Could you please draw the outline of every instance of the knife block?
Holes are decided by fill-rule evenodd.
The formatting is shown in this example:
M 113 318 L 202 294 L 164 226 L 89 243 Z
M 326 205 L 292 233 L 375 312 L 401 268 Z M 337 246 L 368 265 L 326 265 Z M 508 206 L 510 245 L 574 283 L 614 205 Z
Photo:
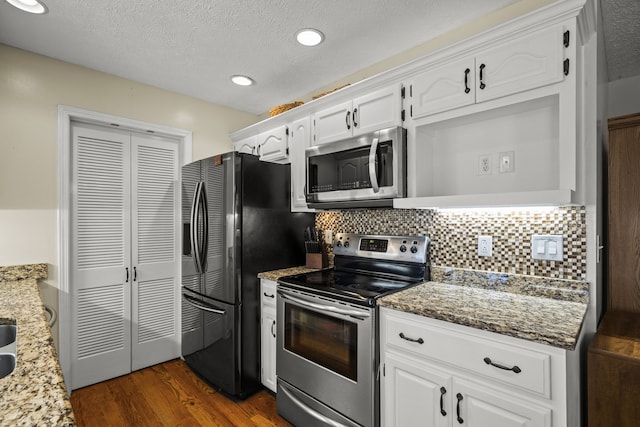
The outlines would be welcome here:
M 319 253 L 306 253 L 306 268 L 320 269 L 328 267 L 328 258 L 325 252 Z

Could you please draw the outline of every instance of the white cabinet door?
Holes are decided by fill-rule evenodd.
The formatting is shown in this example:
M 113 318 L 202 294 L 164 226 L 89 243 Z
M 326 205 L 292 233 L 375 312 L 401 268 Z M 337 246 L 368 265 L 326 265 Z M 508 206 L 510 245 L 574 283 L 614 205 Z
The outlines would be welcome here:
M 277 378 L 276 375 L 276 310 L 270 307 L 263 310 L 262 317 L 262 324 L 261 359 L 262 363 L 261 376 L 261 383 L 275 393 L 276 391 Z
M 459 423 L 471 427 L 551 427 L 551 409 L 512 396 L 500 394 L 470 382 L 454 378 L 453 400 L 455 425 Z
M 395 84 L 353 100 L 352 117 L 351 121 L 354 136 L 390 127 L 402 125 L 401 114 L 402 105 L 401 90 L 401 84 Z
M 352 136 L 352 131 L 353 125 L 351 119 L 351 113 L 352 103 L 349 101 L 328 108 L 315 113 L 314 118 L 314 138 L 313 145 L 318 145 L 343 139 Z
M 71 285 L 71 354 L 71 388 L 75 389 L 129 373 L 131 369 L 131 304 L 130 293 L 133 273 L 130 266 L 130 248 L 131 230 L 128 218 L 130 210 L 130 133 L 114 129 L 106 131 L 97 127 L 82 124 L 72 126 L 72 208 Z
M 242 153 L 253 154 L 257 154 L 258 137 L 259 136 L 255 135 L 250 137 L 234 142 L 234 151 Z
M 451 376 L 433 368 L 422 362 L 420 363 L 386 352 L 384 363 L 384 374 L 381 387 L 382 400 L 381 411 L 381 422 L 383 426 L 392 427 L 410 427 L 422 425 L 436 427 L 443 427 L 449 425 L 451 418 Z
M 473 57 L 468 57 L 457 61 L 449 63 L 434 69 L 430 69 L 424 73 L 419 75 L 410 83 L 409 94 L 411 101 L 411 110 L 410 114 L 413 119 L 444 111 L 469 105 L 475 103 L 475 62 Z
M 291 189 L 292 193 L 291 200 L 291 212 L 311 212 L 315 210 L 308 208 L 305 197 L 306 173 L 306 168 L 305 149 L 311 145 L 311 140 L 310 117 L 306 117 L 289 124 L 289 140 L 291 167 Z
M 258 153 L 261 161 L 279 162 L 282 163 L 288 161 L 289 157 L 288 140 L 287 136 L 288 132 L 287 126 L 283 125 L 265 132 L 260 133 L 258 136 Z
M 276 282 L 269 280 L 261 279 L 261 377 L 261 381 L 264 386 L 275 392 L 277 383 L 276 368 L 276 308 L 275 304 L 276 286 Z
M 476 77 L 477 85 L 476 102 L 484 101 L 561 81 L 563 77 L 563 57 L 564 53 L 563 38 L 563 29 L 560 25 L 552 29 L 547 29 L 518 38 L 506 43 L 487 50 L 476 55 Z
M 160 138 L 133 133 L 131 138 L 132 152 L 132 255 L 133 275 L 131 284 L 132 312 L 132 370 L 136 370 L 180 356 L 180 329 L 177 313 L 179 309 L 179 279 L 176 259 L 179 242 L 179 218 L 178 191 L 179 173 L 178 144 Z
M 398 83 L 357 98 L 352 101 L 345 102 L 320 111 L 314 115 L 314 138 L 313 145 L 318 145 L 339 140 L 390 127 L 402 125 L 401 111 L 402 107 L 401 84 Z

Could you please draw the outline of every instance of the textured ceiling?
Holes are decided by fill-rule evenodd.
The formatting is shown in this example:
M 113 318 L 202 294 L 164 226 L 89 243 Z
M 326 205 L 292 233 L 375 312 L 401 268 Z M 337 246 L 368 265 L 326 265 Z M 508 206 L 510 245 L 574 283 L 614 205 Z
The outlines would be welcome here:
M 328 0 L 115 0 L 97 1 L 75 0 L 44 0 L 50 10 L 47 15 L 35 16 L 22 12 L 0 0 L 0 42 L 8 45 L 226 106 L 257 114 L 264 113 L 272 106 L 291 101 L 387 58 L 430 40 L 436 36 L 517 1 L 511 0 L 353 0 L 348 1 Z M 626 26 L 610 25 L 606 34 L 611 79 L 640 73 L 637 33 L 639 0 L 605 0 L 604 16 L 624 22 Z M 327 37 L 322 45 L 310 48 L 298 45 L 294 39 L 295 31 L 305 27 L 319 28 Z M 248 74 L 257 84 L 251 87 L 237 87 L 228 80 L 232 74 Z M 635 9 L 635 15 L 618 12 L 619 7 Z
M 256 114 L 264 113 L 272 106 L 292 101 L 321 87 L 426 41 L 437 35 L 510 4 L 516 0 L 483 0 L 480 8 L 476 0 L 295 0 L 135 0 L 88 1 L 84 0 L 44 0 L 50 10 L 47 15 L 35 16 L 22 12 L 0 0 L 0 42 L 11 46 Z M 295 31 L 306 27 L 318 28 L 327 35 L 324 44 L 312 48 L 300 46 L 295 41 Z M 232 74 L 247 74 L 257 82 L 253 87 L 237 87 L 228 80 Z
M 608 69 L 608 76 L 610 81 L 640 75 L 640 0 L 601 0 L 601 7 L 604 24 L 604 35 Z

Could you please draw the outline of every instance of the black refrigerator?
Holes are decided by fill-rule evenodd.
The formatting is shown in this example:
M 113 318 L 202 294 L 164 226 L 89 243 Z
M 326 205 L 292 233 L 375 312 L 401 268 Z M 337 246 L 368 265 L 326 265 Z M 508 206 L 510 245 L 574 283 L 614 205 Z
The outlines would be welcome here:
M 242 399 L 260 389 L 260 285 L 256 275 L 260 272 L 304 264 L 305 256 L 303 238 L 305 228 L 314 224 L 314 214 L 290 212 L 290 166 L 260 161 L 253 155 L 230 152 L 185 165 L 182 170 L 182 355 L 189 367 L 213 387 L 229 395 Z

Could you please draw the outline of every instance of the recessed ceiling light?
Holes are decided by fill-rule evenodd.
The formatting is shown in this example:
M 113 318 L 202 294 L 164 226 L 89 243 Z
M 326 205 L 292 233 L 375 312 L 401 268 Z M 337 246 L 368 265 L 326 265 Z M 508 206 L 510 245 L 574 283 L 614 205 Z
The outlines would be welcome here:
M 308 28 L 300 30 L 296 33 L 296 38 L 299 43 L 305 46 L 315 46 L 321 43 L 324 39 L 324 34 L 318 30 L 311 28 Z
M 242 75 L 235 75 L 231 77 L 232 82 L 238 85 L 243 86 L 249 86 L 254 84 L 254 81 L 249 77 Z
M 5 0 L 10 4 L 15 7 L 24 11 L 35 14 L 44 14 L 48 12 L 48 10 L 45 4 L 38 0 Z

